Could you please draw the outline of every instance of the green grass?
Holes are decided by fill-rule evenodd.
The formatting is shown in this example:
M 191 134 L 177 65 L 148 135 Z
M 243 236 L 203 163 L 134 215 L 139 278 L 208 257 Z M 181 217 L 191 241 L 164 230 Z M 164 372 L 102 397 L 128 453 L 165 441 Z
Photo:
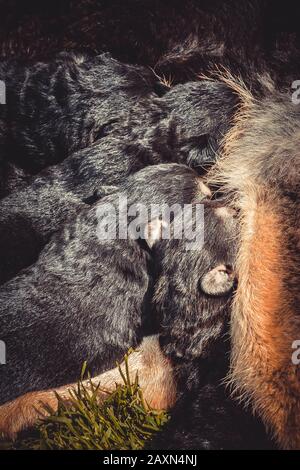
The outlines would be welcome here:
M 130 381 L 128 366 L 128 354 L 125 358 L 125 374 L 118 368 L 123 380 L 123 385 L 117 385 L 114 391 L 108 394 L 108 398 L 99 406 L 98 397 L 99 387 L 90 382 L 87 388 L 83 383 L 85 368 L 75 390 L 69 392 L 70 398 L 67 406 L 57 394 L 59 403 L 58 410 L 54 413 L 49 409 L 50 416 L 42 420 L 29 436 L 24 436 L 14 443 L 0 442 L 0 449 L 27 449 L 94 450 L 135 450 L 142 449 L 147 441 L 167 422 L 168 416 L 166 412 L 153 410 L 145 401 L 136 376 L 134 383 Z

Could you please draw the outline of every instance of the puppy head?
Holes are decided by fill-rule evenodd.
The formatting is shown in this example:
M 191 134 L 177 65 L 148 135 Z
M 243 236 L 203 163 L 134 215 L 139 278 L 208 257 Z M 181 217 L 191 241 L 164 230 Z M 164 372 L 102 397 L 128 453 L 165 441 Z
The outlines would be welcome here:
M 155 286 L 154 299 L 155 311 L 161 326 L 164 350 L 169 354 L 186 358 L 203 357 L 209 352 L 211 342 L 221 336 L 227 324 L 230 303 L 236 281 L 235 270 L 235 262 L 237 247 L 237 238 L 238 226 L 234 211 L 228 208 L 224 204 L 211 201 L 204 204 L 204 223 L 202 227 L 204 238 L 199 237 L 199 244 L 195 243 L 192 250 L 186 249 L 186 240 L 182 239 L 158 240 L 152 245 L 156 264 L 156 275 L 158 280 Z M 193 227 L 195 221 L 192 217 Z

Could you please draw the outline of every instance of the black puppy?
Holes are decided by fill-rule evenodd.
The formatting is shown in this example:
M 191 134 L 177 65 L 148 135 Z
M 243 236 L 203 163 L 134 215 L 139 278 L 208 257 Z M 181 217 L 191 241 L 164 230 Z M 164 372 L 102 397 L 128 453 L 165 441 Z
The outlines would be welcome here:
M 160 348 L 156 336 L 145 337 L 137 350 L 129 358 L 129 370 L 133 380 L 136 372 L 146 400 L 155 408 L 172 407 L 178 397 L 169 425 L 149 444 L 152 449 L 179 449 L 262 448 L 270 446 L 261 424 L 228 397 L 222 382 L 228 370 L 228 358 L 229 342 L 226 338 L 228 327 L 230 302 L 235 282 L 234 270 L 237 226 L 232 210 L 223 206 L 221 202 L 210 202 L 204 201 L 204 225 L 196 226 L 197 218 L 194 211 L 186 214 L 184 235 L 193 233 L 195 237 L 204 229 L 204 245 L 202 237 L 177 239 L 175 235 L 179 218 L 182 223 L 182 213 L 176 215 L 170 227 L 170 239 L 162 240 L 153 234 L 147 240 L 152 249 L 153 278 L 159 277 L 150 291 L 155 293 L 151 310 L 149 295 L 146 295 L 147 317 L 152 324 L 156 318 L 160 332 Z M 0 408 L 0 430 L 12 437 L 20 430 L 32 425 L 43 412 L 43 402 L 56 410 L 57 400 L 52 390 L 32 392 Z M 111 389 L 120 378 L 118 370 L 114 369 L 100 374 L 92 379 L 95 384 L 101 383 L 101 387 Z M 168 228 L 165 221 L 155 218 L 151 223 L 152 231 Z M 56 390 L 67 403 L 72 384 L 63 386 Z M 112 289 L 109 294 L 117 296 L 113 303 L 122 300 L 128 307 L 128 293 L 122 290 L 123 300 Z M 193 190 L 191 201 L 200 201 L 202 195 Z M 106 330 L 113 340 L 115 333 L 107 323 Z M 130 285 L 130 296 L 136 287 L 135 283 Z M 135 297 L 135 304 L 141 303 L 141 297 Z M 119 317 L 119 321 L 126 321 L 127 315 Z M 118 274 L 117 286 L 123 285 Z M 199 208 L 200 204 L 192 204 L 193 209 Z M 105 303 L 106 292 L 100 303 Z M 131 340 L 135 344 L 136 337 L 132 335 Z M 132 324 L 126 328 L 132 332 Z M 115 258 L 111 255 L 113 268 Z
M 181 205 L 189 203 L 195 198 L 201 199 L 206 188 L 193 170 L 183 165 L 171 164 L 153 166 L 135 173 L 122 188 L 121 192 L 104 198 L 92 207 L 84 207 L 60 232 L 56 234 L 42 252 L 34 265 L 24 270 L 0 289 L 0 338 L 6 345 L 7 364 L 1 368 L 0 399 L 3 403 L 31 390 L 44 389 L 72 382 L 78 378 L 82 364 L 86 359 L 93 375 L 108 369 L 131 347 L 135 347 L 145 333 L 142 319 L 143 315 L 147 316 L 147 293 L 150 287 L 149 272 L 150 253 L 130 233 L 127 239 L 100 236 L 101 221 L 106 222 L 106 218 L 100 212 L 104 210 L 119 223 L 119 195 L 128 195 L 128 207 L 138 203 L 146 205 L 154 204 Z M 150 246 L 154 230 L 147 237 Z
M 204 231 L 204 246 L 199 245 L 197 249 L 186 251 L 185 242 L 181 240 L 163 241 L 155 245 L 153 256 L 158 261 L 156 275 L 159 279 L 154 290 L 154 308 L 161 324 L 160 344 L 164 353 L 174 366 L 177 383 L 178 401 L 172 413 L 171 420 L 151 444 L 152 449 L 201 449 L 242 448 L 263 448 L 271 445 L 266 436 L 262 425 L 230 398 L 223 383 L 229 368 L 230 341 L 228 336 L 229 312 L 233 289 L 236 281 L 234 275 L 238 227 L 233 210 L 223 206 L 221 201 L 209 201 L 205 206 Z
M 186 163 L 201 173 L 215 160 L 219 143 L 228 127 L 236 100 L 235 96 L 223 83 L 210 81 L 194 82 L 176 86 L 160 98 L 144 86 L 145 90 L 139 88 L 136 84 L 139 68 L 128 68 L 107 57 L 98 58 L 99 64 L 93 71 L 92 77 L 98 73 L 101 93 L 94 89 L 95 113 L 93 119 L 106 124 L 112 116 L 116 120 L 111 124 L 109 133 L 85 149 L 80 150 L 69 156 L 61 163 L 45 169 L 26 188 L 14 192 L 0 202 L 0 284 L 10 279 L 22 268 L 34 262 L 43 246 L 65 221 L 79 210 L 83 202 L 90 203 L 113 191 L 132 173 L 148 165 L 166 162 Z M 58 129 L 51 135 L 45 134 L 52 142 L 49 149 L 54 151 L 58 144 L 67 151 L 67 139 L 74 139 L 74 147 L 84 145 L 80 131 L 86 135 L 88 118 L 94 110 L 79 92 L 73 93 L 71 88 L 65 98 L 70 109 L 73 105 L 75 117 L 77 102 L 81 102 L 81 128 L 72 128 L 72 120 L 66 124 L 64 137 L 64 115 L 54 123 L 52 110 L 54 98 L 36 110 L 31 123 L 36 129 L 32 134 L 26 127 L 26 109 L 19 112 L 18 116 L 23 115 L 23 121 L 19 117 L 18 122 L 21 142 L 35 138 L 28 147 L 27 164 L 34 164 L 38 161 L 50 164 L 52 156 L 42 152 L 47 146 L 38 146 L 44 139 L 45 128 L 40 129 L 40 117 L 43 113 L 43 121 L 60 129 L 60 139 L 55 139 Z M 107 77 L 115 81 L 112 99 L 107 90 Z M 81 66 L 70 62 L 77 72 L 80 87 Z M 71 59 L 66 60 L 66 65 L 61 65 L 62 73 L 70 72 L 67 66 Z M 9 182 L 9 176 L 5 173 L 5 184 Z M 144 97 L 137 102 L 137 94 Z M 73 133 L 70 138 L 69 125 Z M 111 115 L 107 110 L 111 105 Z M 28 152 L 33 148 L 32 155 Z
M 180 99 L 180 89 L 170 96 L 166 103 L 154 102 L 155 98 L 164 95 L 169 88 L 148 68 L 120 63 L 107 54 L 91 57 L 78 54 L 63 53 L 56 56 L 51 62 L 28 64 L 22 62 L 8 61 L 0 63 L 0 80 L 4 82 L 6 88 L 5 105 L 0 106 L 0 120 L 1 124 L 0 143 L 1 168 L 0 179 L 0 197 L 7 195 L 10 191 L 26 185 L 31 175 L 37 173 L 47 166 L 58 163 L 79 149 L 87 147 L 107 135 L 121 136 L 130 139 L 131 132 L 143 139 L 145 134 L 171 113 L 176 104 L 177 94 L 182 104 L 184 96 Z M 214 90 L 207 84 L 204 90 L 189 92 L 189 88 L 183 94 L 188 93 L 187 106 L 180 112 L 190 110 L 189 114 L 173 116 L 173 146 L 180 140 L 182 132 L 186 139 L 200 135 L 193 130 L 199 109 L 197 105 L 206 92 L 210 95 Z M 223 90 L 215 90 L 216 101 L 210 105 L 214 120 L 214 106 L 219 107 L 218 103 L 222 103 L 223 108 L 222 114 L 227 118 L 228 101 L 226 95 L 222 101 Z M 181 132 L 176 133 L 176 128 L 184 118 L 188 120 Z M 157 147 L 164 145 L 164 137 L 156 133 Z M 218 117 L 217 127 L 225 120 Z M 212 125 L 206 123 L 205 127 L 212 129 Z M 204 108 L 209 103 L 207 96 Z M 204 147 L 206 142 L 197 143 Z M 140 127 L 139 133 L 134 129 Z
M 123 118 L 124 111 L 141 99 L 155 96 L 155 84 L 159 81 L 150 70 L 142 67 L 126 65 L 114 60 L 108 55 L 103 54 L 95 57 L 89 57 L 78 54 L 62 53 L 49 62 L 26 63 L 13 61 L 0 62 L 0 79 L 5 83 L 6 91 L 5 104 L 0 107 L 1 137 L 0 142 L 1 184 L 1 197 L 17 186 L 24 184 L 31 174 L 35 174 L 46 166 L 57 163 L 80 148 L 84 148 L 116 129 Z

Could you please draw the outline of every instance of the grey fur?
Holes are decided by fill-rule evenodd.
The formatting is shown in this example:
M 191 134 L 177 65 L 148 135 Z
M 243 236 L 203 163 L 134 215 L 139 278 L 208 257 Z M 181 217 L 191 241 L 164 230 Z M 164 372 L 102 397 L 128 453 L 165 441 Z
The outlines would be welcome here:
M 215 160 L 220 140 L 228 128 L 236 99 L 233 93 L 223 83 L 206 81 L 178 85 L 159 98 L 154 91 L 156 83 L 148 70 L 143 68 L 123 65 L 105 55 L 90 60 L 71 54 L 63 54 L 52 65 L 37 64 L 29 70 L 25 90 L 21 92 L 17 87 L 10 109 L 10 95 L 8 99 L 8 112 L 4 122 L 9 123 L 12 114 L 17 122 L 8 126 L 15 135 L 5 134 L 3 149 L 6 153 L 2 167 L 5 183 L 3 192 L 13 191 L 0 202 L 0 284 L 8 281 L 22 268 L 33 263 L 44 245 L 66 220 L 73 217 L 84 202 L 89 204 L 115 190 L 129 175 L 146 166 L 166 162 L 186 163 L 202 172 Z M 45 169 L 35 177 L 31 176 L 29 182 L 21 178 L 25 167 L 32 172 L 65 157 L 62 162 Z M 57 80 L 65 82 L 65 93 L 62 104 L 57 97 Z M 69 155 L 75 148 L 89 146 Z M 19 154 L 16 147 L 22 147 L 24 154 Z M 49 81 L 50 71 L 54 77 Z M 74 143 L 70 147 L 69 138 Z M 23 155 L 22 159 L 15 158 Z
M 0 289 L 0 336 L 7 346 L 7 365 L 1 369 L 0 394 L 2 403 L 26 392 L 70 383 L 78 378 L 83 363 L 86 359 L 93 375 L 108 369 L 131 347 L 136 346 L 144 333 L 143 318 L 148 307 L 147 294 L 150 284 L 149 273 L 150 253 L 137 240 L 99 240 L 96 233 L 97 225 L 97 209 L 107 203 L 111 203 L 118 209 L 118 193 L 106 197 L 90 208 L 85 206 L 79 210 L 77 215 L 58 232 L 44 249 L 33 266 L 24 270 Z M 160 204 L 189 203 L 196 197 L 200 197 L 198 175 L 191 169 L 183 165 L 172 164 L 149 167 L 130 177 L 122 189 L 128 196 L 128 203 Z

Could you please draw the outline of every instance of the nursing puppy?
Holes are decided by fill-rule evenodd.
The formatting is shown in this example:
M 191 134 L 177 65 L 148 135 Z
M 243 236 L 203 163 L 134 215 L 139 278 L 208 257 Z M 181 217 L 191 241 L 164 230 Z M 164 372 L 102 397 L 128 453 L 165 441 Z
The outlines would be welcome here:
M 171 240 L 153 240 L 154 276 L 159 278 L 154 287 L 154 301 L 152 307 L 152 318 L 160 322 L 160 345 L 157 335 L 144 338 L 137 351 L 128 356 L 129 370 L 133 381 L 137 372 L 146 401 L 156 409 L 171 408 L 179 400 L 173 411 L 170 423 L 150 444 L 152 449 L 167 448 L 181 449 L 192 448 L 255 448 L 266 447 L 266 438 L 259 424 L 248 414 L 228 398 L 221 383 L 228 369 L 228 355 L 229 343 L 224 337 L 228 328 L 230 301 L 235 282 L 234 267 L 237 224 L 232 212 L 221 204 L 204 202 L 204 245 L 198 240 L 191 251 L 191 240 L 175 239 L 174 230 L 176 216 L 171 227 Z M 18 431 L 32 425 L 46 413 L 45 404 L 57 410 L 57 399 L 52 389 L 27 394 L 12 402 L 6 404 L 0 408 L 0 430 L 13 438 Z M 117 368 L 93 377 L 92 384 L 101 384 L 101 389 L 112 390 L 121 377 Z M 69 392 L 76 384 L 72 384 L 55 389 L 64 401 L 68 402 Z M 103 393 L 99 393 L 99 400 L 104 399 Z M 89 380 L 84 383 L 89 388 Z
M 179 88 L 166 102 L 154 101 L 169 91 L 169 86 L 162 81 L 149 68 L 124 64 L 115 60 L 108 54 L 103 54 L 93 57 L 70 53 L 62 53 L 55 56 L 52 61 L 31 63 L 8 61 L 0 63 L 0 80 L 4 82 L 6 90 L 5 105 L 0 107 L 0 120 L 1 124 L 0 139 L 0 198 L 14 190 L 26 186 L 31 177 L 47 166 L 60 162 L 78 150 L 88 147 L 108 135 L 121 136 L 129 140 L 132 134 L 143 139 L 145 134 L 170 114 L 176 105 L 176 98 L 183 102 Z M 228 124 L 227 114 L 228 100 L 221 84 L 215 92 L 212 85 L 206 84 L 206 88 L 191 93 L 187 85 L 188 96 L 185 117 L 178 113 L 173 118 L 173 143 L 178 142 L 185 132 L 186 145 L 191 144 L 187 139 L 199 136 L 199 131 L 195 135 L 195 119 L 201 120 L 198 104 L 204 96 L 204 109 L 208 109 L 208 100 L 205 96 L 207 90 L 209 95 L 214 92 L 217 102 L 221 102 L 220 92 L 225 94 L 222 111 L 210 104 L 212 119 L 217 111 L 219 115 L 216 127 Z M 158 132 L 156 136 L 157 145 L 162 147 L 164 139 Z M 212 125 L 207 122 L 204 127 L 212 129 Z M 208 142 L 201 142 L 201 148 L 205 147 Z M 179 124 L 182 130 L 175 129 Z M 188 122 L 183 125 L 184 117 Z M 220 116 L 225 116 L 225 122 Z M 202 134 L 208 134 L 206 129 Z M 135 128 L 140 127 L 139 133 Z M 140 120 L 144 123 L 141 127 Z
M 150 258 L 141 248 L 135 240 L 109 240 L 103 241 L 96 239 L 95 243 L 99 253 L 95 254 L 92 242 L 96 228 L 89 224 L 88 238 L 77 235 L 81 249 L 83 244 L 89 251 L 89 267 L 81 254 L 74 250 L 75 238 L 69 249 L 72 253 L 72 260 L 76 259 L 80 265 L 78 274 L 75 267 L 68 262 L 66 247 L 61 241 L 61 236 L 51 243 L 48 250 L 44 252 L 35 267 L 36 277 L 40 270 L 53 272 L 58 277 L 59 300 L 53 292 L 53 278 L 47 276 L 47 284 L 51 294 L 51 304 L 44 308 L 46 314 L 37 316 L 35 303 L 43 301 L 38 294 L 36 302 L 33 297 L 27 300 L 31 318 L 26 320 L 27 315 L 23 308 L 22 318 L 13 313 L 3 320 L 7 325 L 1 328 L 14 340 L 16 353 L 21 345 L 17 330 L 13 322 L 20 326 L 20 336 L 27 333 L 22 323 L 29 322 L 29 328 L 33 336 L 32 318 L 35 318 L 40 336 L 45 321 L 47 333 L 43 339 L 44 348 L 37 364 L 31 365 L 31 377 L 26 389 L 24 383 L 26 365 L 19 357 L 19 365 L 13 356 L 14 362 L 10 365 L 9 360 L 10 352 L 8 347 L 4 382 L 2 379 L 2 391 L 7 388 L 3 384 L 6 380 L 11 382 L 11 367 L 21 369 L 18 379 L 14 380 L 15 386 L 21 382 L 23 390 L 43 388 L 51 386 L 46 383 L 45 374 L 52 375 L 57 382 L 64 383 L 72 378 L 68 370 L 68 360 L 71 355 L 75 373 L 79 374 L 81 363 L 86 359 L 91 367 L 93 376 L 110 366 L 110 355 L 119 360 L 122 349 L 120 342 L 126 347 L 135 346 L 139 343 L 138 331 L 141 327 L 143 300 L 151 288 L 146 263 Z M 186 239 L 180 240 L 175 239 L 175 223 L 182 214 L 176 215 L 170 231 L 171 240 L 157 240 L 155 227 L 162 228 L 166 222 L 155 218 L 152 222 L 152 230 L 147 240 L 157 259 L 152 259 L 153 277 L 160 276 L 159 284 L 155 288 L 155 296 L 164 295 L 164 300 L 168 305 L 170 292 L 162 291 L 161 288 L 170 276 L 175 286 L 180 281 L 187 286 L 186 296 L 181 297 L 184 302 L 189 301 L 189 305 L 195 305 L 195 311 L 191 318 L 196 331 L 202 331 L 201 316 L 209 315 L 206 304 L 212 292 L 231 291 L 234 280 L 233 272 L 225 271 L 233 268 L 218 265 L 219 261 L 228 261 L 224 257 L 219 259 L 210 249 L 214 244 L 212 240 L 219 224 L 223 224 L 222 216 L 217 214 L 227 210 L 222 207 L 216 208 L 216 216 L 209 207 L 205 211 L 204 225 L 207 239 L 203 248 L 199 239 L 195 248 Z M 209 195 L 208 189 L 203 187 L 200 180 L 192 170 L 178 165 L 161 165 L 138 172 L 126 186 L 131 202 L 141 201 L 149 203 L 150 194 L 152 203 L 200 201 L 203 196 L 201 189 Z M 32 285 L 33 277 L 30 271 L 9 282 L 0 292 L 0 300 L 7 289 L 12 293 L 16 279 L 19 285 L 19 292 L 13 293 L 23 300 L 28 289 L 25 284 Z M 144 303 L 152 330 L 157 320 L 162 322 L 162 339 L 166 331 L 166 319 L 155 313 L 155 309 L 151 309 L 151 301 L 148 297 Z M 227 320 L 226 314 L 219 315 L 217 328 L 212 327 L 209 335 L 212 343 L 220 335 Z M 149 356 L 148 350 L 152 348 L 152 355 L 159 356 L 155 338 L 147 338 L 142 345 L 143 357 Z M 185 329 L 189 327 L 180 320 L 184 314 L 178 304 L 172 321 L 181 323 L 183 336 L 192 348 L 193 341 L 188 341 Z M 61 245 L 65 256 L 62 272 L 57 269 L 60 260 L 57 256 L 49 260 L 49 254 L 54 251 L 55 245 Z M 167 369 L 172 388 L 169 392 L 169 401 L 174 402 L 174 387 L 171 374 L 167 367 L 169 358 L 159 359 L 158 368 Z M 37 376 L 39 363 L 48 361 L 46 370 L 43 364 L 43 385 L 33 383 L 35 368 Z M 38 355 L 39 347 L 36 343 L 40 339 L 34 338 L 35 343 L 22 352 L 22 359 L 33 358 L 32 350 Z M 78 327 L 72 326 L 72 332 L 64 331 L 69 316 L 81 323 Z M 73 225 L 73 231 L 84 225 L 84 234 L 87 230 L 85 218 L 77 219 Z M 89 294 L 84 287 L 82 271 L 93 285 L 93 289 Z M 64 357 L 63 366 L 54 362 L 56 352 L 63 346 L 67 351 L 60 351 L 58 359 Z M 74 366 L 78 352 L 83 346 L 83 339 L 87 344 L 78 363 L 78 367 Z M 157 397 L 152 397 L 151 403 L 162 403 L 161 390 L 156 388 Z M 96 205 L 100 209 L 104 204 L 115 200 L 115 196 L 106 198 Z M 57 337 L 50 340 L 51 326 L 55 320 Z M 106 385 L 113 371 L 101 375 L 101 380 Z M 65 288 L 66 279 L 75 291 L 69 296 Z M 170 312 L 179 299 L 175 292 L 174 300 L 170 301 Z M 222 246 L 229 242 L 233 244 L 235 234 L 231 232 L 232 240 L 222 239 Z M 97 277 L 95 281 L 93 274 L 93 259 L 95 257 Z M 131 366 L 136 363 L 135 352 L 129 359 Z M 119 352 L 116 346 L 114 351 L 108 350 L 118 339 Z M 96 367 L 93 363 L 93 356 L 100 359 L 101 354 L 101 361 Z M 201 225 L 196 228 L 200 233 L 203 229 L 202 220 L 196 219 Z M 83 298 L 85 302 L 84 310 L 77 297 Z M 229 249 L 228 258 L 233 263 L 233 254 Z M 183 229 L 192 228 L 188 219 Z M 223 299 L 218 302 L 219 310 L 224 306 Z M 76 312 L 73 307 L 73 301 L 79 305 Z M 64 310 L 60 314 L 62 302 L 66 304 Z M 190 358 L 186 351 L 182 351 L 189 362 Z M 224 235 L 224 231 L 218 231 L 218 237 Z M 36 291 L 42 293 L 41 283 Z M 207 343 L 206 350 L 211 349 L 212 345 Z M 9 305 L 4 305 L 5 311 L 9 311 Z M 104 269 L 107 278 L 102 279 Z M 88 348 L 90 343 L 93 350 L 89 352 Z M 48 358 L 45 349 L 49 346 Z M 120 250 L 124 253 L 120 261 Z M 144 372 L 141 380 L 145 383 Z M 124 285 L 124 275 L 128 281 Z M 89 209 L 93 216 L 95 210 Z M 96 311 L 92 312 L 94 302 Z M 178 254 L 178 263 L 174 262 Z M 78 285 L 78 276 L 82 283 Z M 43 297 L 47 296 L 43 288 Z M 1 394 L 1 401 L 6 401 Z M 150 357 L 150 365 L 154 361 Z M 171 190 L 170 185 L 177 190 Z M 76 342 L 72 339 L 76 335 Z M 132 372 L 138 368 L 134 366 Z M 161 261 L 164 271 L 160 266 Z M 163 362 L 165 367 L 160 367 Z
M 108 55 L 103 54 L 95 57 L 89 57 L 79 54 L 64 53 L 56 55 L 51 62 L 26 63 L 9 60 L 0 63 L 0 78 L 5 84 L 6 91 L 5 104 L 0 107 L 1 133 L 0 137 L 1 189 L 1 198 L 11 190 L 26 184 L 29 177 L 47 166 L 58 163 L 77 150 L 88 146 L 115 130 L 126 109 L 141 99 L 157 96 L 154 89 L 158 80 L 150 70 L 142 67 L 126 65 L 114 60 Z
M 109 211 L 107 217 L 113 217 L 116 211 L 116 222 L 120 225 L 119 196 L 128 195 L 128 208 L 137 203 L 144 204 L 147 208 L 151 204 L 183 205 L 203 196 L 202 191 L 210 193 L 194 171 L 183 165 L 170 164 L 153 166 L 141 171 L 130 177 L 119 193 L 105 198 L 90 208 L 85 207 L 59 232 L 52 239 L 42 252 L 34 265 L 24 270 L 0 289 L 0 337 L 6 346 L 7 364 L 1 368 L 0 399 L 3 403 L 29 391 L 55 387 L 78 379 L 83 362 L 87 361 L 93 376 L 112 367 L 130 347 L 136 347 L 145 333 L 143 326 L 143 316 L 147 314 L 147 293 L 151 285 L 148 274 L 150 255 L 129 232 L 128 239 L 119 239 L 116 233 L 112 239 L 99 236 L 101 224 L 107 220 L 101 211 Z M 151 228 L 147 239 L 150 246 L 153 234 Z
M 231 299 L 236 282 L 235 268 L 238 234 L 238 225 L 235 211 L 226 207 L 222 201 L 209 201 L 205 206 L 204 231 L 204 246 L 195 250 L 185 251 L 184 243 L 180 240 L 174 240 L 170 243 L 163 241 L 155 245 L 153 255 L 158 262 L 156 275 L 159 280 L 155 283 L 153 300 L 154 308 L 160 324 L 160 343 L 163 353 L 172 365 L 177 385 L 177 395 L 178 401 L 171 413 L 171 419 L 162 432 L 157 434 L 149 446 L 153 449 L 240 449 L 267 448 L 271 446 L 261 423 L 232 400 L 223 382 L 229 368 L 230 347 L 229 328 Z
M 96 90 L 99 119 L 107 119 L 106 106 L 112 105 L 112 117 L 123 109 L 123 117 L 112 124 L 108 135 L 104 135 L 87 148 L 78 151 L 68 157 L 62 162 L 45 169 L 21 190 L 15 191 L 0 202 L 0 284 L 9 280 L 21 269 L 33 263 L 44 245 L 48 242 L 52 234 L 64 224 L 68 218 L 72 218 L 86 203 L 90 204 L 109 193 L 114 192 L 119 185 L 125 182 L 129 175 L 146 166 L 166 162 L 174 162 L 185 163 L 194 168 L 201 174 L 215 161 L 220 142 L 230 125 L 230 120 L 237 98 L 225 84 L 215 81 L 201 81 L 177 86 L 171 89 L 162 98 L 144 98 L 134 105 L 131 91 L 126 89 L 125 85 L 135 87 L 137 69 L 126 78 L 125 71 L 122 83 L 121 64 L 114 65 L 115 61 L 106 57 L 99 73 L 99 82 L 101 86 L 104 73 L 110 66 L 114 71 L 115 82 L 121 82 L 115 91 L 112 104 L 104 92 L 99 94 Z M 49 120 L 49 125 L 54 125 L 50 106 L 44 118 Z M 73 102 L 71 91 L 67 101 Z M 125 106 L 126 99 L 133 102 Z M 75 94 L 74 101 L 81 99 Z M 82 118 L 84 127 L 87 118 Z M 42 160 L 49 157 L 40 155 Z M 22 131 L 21 119 L 18 123 Z M 39 140 L 36 128 L 35 137 Z M 52 149 L 57 142 L 53 141 Z

